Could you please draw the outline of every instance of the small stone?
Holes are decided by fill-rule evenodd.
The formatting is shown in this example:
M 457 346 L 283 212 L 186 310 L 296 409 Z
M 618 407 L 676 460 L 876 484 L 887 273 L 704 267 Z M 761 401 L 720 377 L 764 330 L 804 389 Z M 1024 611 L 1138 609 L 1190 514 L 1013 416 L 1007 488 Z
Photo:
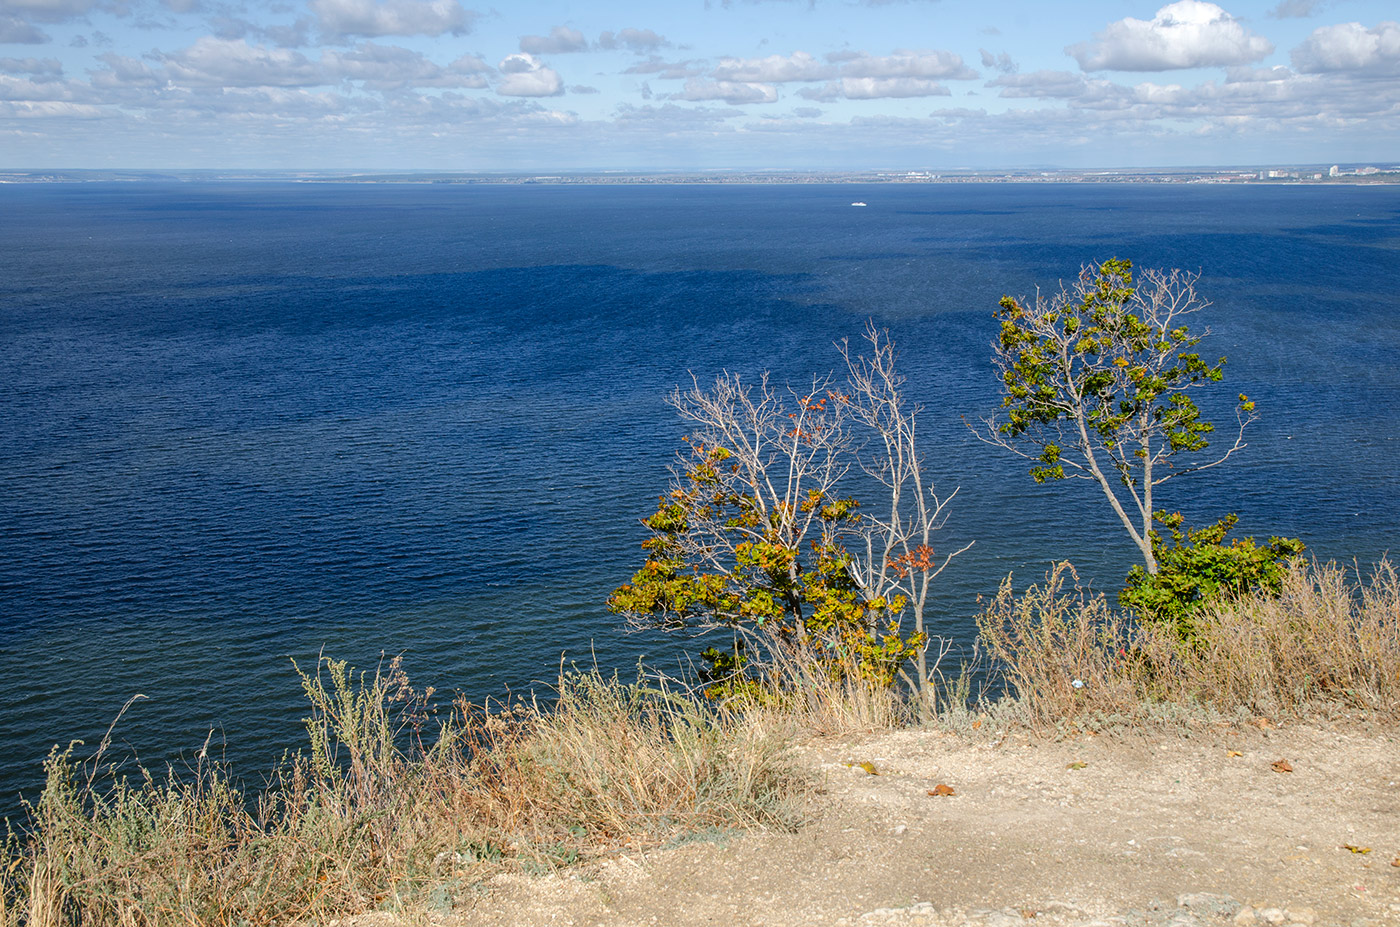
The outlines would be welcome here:
M 1277 927 L 1284 925 L 1287 919 L 1283 911 L 1277 908 L 1267 908 L 1258 912 L 1259 919 L 1265 923 Z
M 1258 919 L 1254 910 L 1251 906 L 1246 905 L 1239 910 L 1233 919 L 1233 923 L 1239 927 L 1252 927 L 1258 923 Z
M 1288 920 L 1305 927 L 1310 927 L 1316 922 L 1317 916 L 1315 910 L 1311 908 L 1286 909 L 1285 914 Z
M 897 837 L 903 836 L 907 831 L 907 825 L 901 823 L 895 826 L 892 830 L 892 834 Z

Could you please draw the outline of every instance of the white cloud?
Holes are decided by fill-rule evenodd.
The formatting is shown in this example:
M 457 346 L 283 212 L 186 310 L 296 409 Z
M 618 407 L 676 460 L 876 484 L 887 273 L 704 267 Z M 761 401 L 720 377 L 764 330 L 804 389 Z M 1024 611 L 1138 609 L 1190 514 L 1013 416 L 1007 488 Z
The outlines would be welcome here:
M 531 35 L 521 36 L 519 43 L 520 51 L 529 54 L 558 54 L 585 51 L 588 49 L 588 43 L 583 33 L 578 30 L 563 26 L 555 26 L 548 36 Z
M 87 14 L 98 5 L 96 0 L 0 0 L 0 13 L 8 14 L 32 22 L 58 23 Z
M 94 98 L 85 86 L 81 85 L 74 86 L 60 80 L 37 80 L 0 74 L 0 100 L 37 102 L 42 101 L 67 101 L 92 102 Z
M 50 37 L 45 33 L 19 17 L 0 13 L 0 44 L 42 44 L 50 41 Z
M 106 53 L 97 57 L 107 68 L 93 72 L 91 82 L 94 87 L 105 89 L 150 88 L 160 87 L 166 83 L 165 78 L 140 60 L 111 53 Z
M 1066 71 L 1040 70 L 1032 73 L 1003 75 L 989 82 L 987 86 L 1000 89 L 1000 96 L 1004 98 L 1065 99 L 1080 97 L 1086 93 L 1090 83 L 1083 75 Z M 1099 84 L 1108 84 L 1105 80 Z
M 480 57 L 476 55 L 466 54 L 454 60 L 447 68 L 451 71 L 464 74 L 485 73 L 491 70 L 489 65 Z
M 364 37 L 459 34 L 469 32 L 478 14 L 465 9 L 457 0 L 321 0 L 311 0 L 309 7 L 316 16 L 321 32 L 333 39 L 360 36 Z
M 0 102 L 0 119 L 15 119 L 31 118 L 52 119 L 56 118 L 79 119 L 99 119 L 106 115 L 101 108 L 93 105 L 62 102 Z
M 722 58 L 711 76 L 718 82 L 759 83 L 771 83 L 824 80 L 836 74 L 834 68 L 819 61 L 807 52 L 797 51 L 789 56 L 776 55 L 754 59 Z
M 859 77 L 844 77 L 837 81 L 830 82 L 819 88 L 804 88 L 798 92 L 800 96 L 811 100 L 828 101 L 837 99 L 862 100 L 893 98 L 909 98 L 935 96 L 949 96 L 952 92 L 936 81 L 920 78 L 901 77 L 889 78 Z
M 1250 67 L 1237 67 L 1227 69 L 1226 83 L 1249 83 L 1283 81 L 1292 79 L 1294 75 L 1292 71 L 1286 67 L 1280 66 L 1258 68 Z
M 720 80 L 714 81 L 692 78 L 686 81 L 683 90 L 671 95 L 671 98 L 695 102 L 702 101 L 722 101 L 732 105 L 738 105 L 754 103 L 774 103 L 778 98 L 776 88 L 769 84 Z
M 663 47 L 668 47 L 672 44 L 662 36 L 649 29 L 624 28 L 616 33 L 605 31 L 599 36 L 598 43 L 599 48 L 610 50 L 624 47 L 638 53 L 655 51 Z
M 505 77 L 495 88 L 497 93 L 504 96 L 525 97 L 545 97 L 561 95 L 564 91 L 563 81 L 560 75 L 531 55 L 521 53 L 509 55 L 499 63 L 498 68 Z
M 966 65 L 960 55 L 948 51 L 936 50 L 904 50 L 900 49 L 888 56 L 869 56 L 862 53 L 851 57 L 843 56 L 842 77 L 863 78 L 918 78 L 934 80 L 939 79 L 974 79 L 980 75 Z
M 1299 71 L 1306 73 L 1345 72 L 1368 76 L 1385 76 L 1400 75 L 1400 22 L 1383 22 L 1369 29 L 1358 23 L 1352 22 L 1316 29 L 1291 55 L 1292 62 Z
M 629 74 L 653 74 L 659 79 L 672 79 L 676 80 L 699 76 L 706 72 L 702 61 L 694 59 L 676 62 L 668 62 L 653 54 L 645 60 L 629 67 L 622 73 Z
M 63 69 L 60 61 L 56 59 L 47 59 L 27 58 L 21 59 L 5 57 L 0 57 L 0 72 L 15 74 L 28 74 L 41 81 L 48 81 L 61 79 Z
M 1013 74 L 1019 71 L 1019 66 L 1005 51 L 995 55 L 986 49 L 979 49 L 982 65 L 1005 74 Z
M 290 24 L 273 24 L 262 26 L 237 17 L 223 16 L 215 16 L 210 21 L 212 31 L 215 37 L 225 39 L 253 38 L 283 47 L 301 47 L 309 44 L 309 33 L 313 23 L 309 18 L 303 17 Z
M 698 128 L 712 129 L 739 115 L 738 110 L 725 110 L 706 107 L 684 107 L 668 103 L 660 106 L 651 105 L 637 106 L 622 103 L 617 109 L 614 122 L 621 127 L 630 128 L 655 126 L 666 131 L 675 129 Z
M 247 44 L 244 40 L 229 41 L 206 36 L 199 39 L 191 46 L 181 51 L 156 57 L 164 64 L 168 78 L 178 84 L 229 87 L 299 87 L 319 85 L 325 82 L 319 68 L 299 52 L 286 49 L 272 49 Z
M 1220 6 L 1200 0 L 1180 0 L 1160 9 L 1151 21 L 1127 18 L 1111 24 L 1091 41 L 1067 47 L 1066 52 L 1076 58 L 1083 70 L 1154 71 L 1243 64 L 1261 59 L 1273 51 L 1273 45 L 1266 39 L 1251 33 Z
M 464 56 L 446 68 L 433 63 L 419 52 L 396 46 L 388 46 L 366 42 L 344 53 L 333 50 L 324 51 L 321 63 L 327 78 L 360 81 L 367 87 L 380 90 L 400 90 L 412 87 L 486 88 L 488 84 L 485 74 L 490 70 L 484 61 L 474 56 Z

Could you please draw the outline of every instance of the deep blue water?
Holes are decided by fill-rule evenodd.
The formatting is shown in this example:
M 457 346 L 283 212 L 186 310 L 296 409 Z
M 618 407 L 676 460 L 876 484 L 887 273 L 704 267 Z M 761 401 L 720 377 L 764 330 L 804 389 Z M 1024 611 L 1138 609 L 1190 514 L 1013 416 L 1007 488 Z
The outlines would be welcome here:
M 371 667 L 381 652 L 402 653 L 415 680 L 480 698 L 551 681 L 562 657 L 627 670 L 638 658 L 673 667 L 685 641 L 625 634 L 603 602 L 639 563 L 640 519 L 651 511 L 683 429 L 662 400 L 691 370 L 703 380 L 726 368 L 799 381 L 837 366 L 833 340 L 857 336 L 867 317 L 891 329 L 924 418 L 932 468 L 941 488 L 960 487 L 943 543 L 978 542 L 945 573 L 936 615 L 944 633 L 968 641 L 977 600 L 1012 569 L 1028 584 L 1052 558 L 1070 557 L 1096 586 L 1112 592 L 1134 558 L 1128 539 L 1087 483 L 1035 487 L 1017 460 L 976 442 L 961 423 L 994 407 L 997 385 L 988 361 L 997 298 L 1047 286 L 1109 256 L 1200 271 L 1212 334 L 1202 349 L 1230 357 L 1221 402 L 1246 391 L 1263 413 L 1238 461 L 1170 486 L 1163 503 L 1200 521 L 1238 510 L 1243 533 L 1300 535 L 1318 556 L 1370 564 L 1393 546 L 1400 510 L 1400 188 L 1068 186 L 531 187 L 93 184 L 0 186 L 0 712 L 0 814 L 37 783 L 48 747 L 77 738 L 94 745 L 126 699 L 144 693 L 116 730 L 117 743 L 156 767 L 195 752 L 211 731 L 237 772 L 254 781 L 300 739 L 301 697 L 289 656 L 309 665 L 320 650 Z

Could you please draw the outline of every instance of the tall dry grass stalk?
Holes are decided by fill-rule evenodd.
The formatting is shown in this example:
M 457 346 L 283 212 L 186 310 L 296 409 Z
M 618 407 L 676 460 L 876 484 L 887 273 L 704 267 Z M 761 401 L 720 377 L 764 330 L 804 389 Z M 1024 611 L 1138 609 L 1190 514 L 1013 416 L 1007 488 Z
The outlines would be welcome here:
M 1009 575 L 978 619 L 978 630 L 991 658 L 999 666 L 1003 681 L 1031 722 L 1039 724 L 1090 712 L 1116 714 L 1134 706 L 1138 698 L 1129 656 L 1130 625 L 1125 616 L 1111 608 L 1104 596 L 1092 594 L 1081 585 L 1072 565 L 1063 561 L 1052 568 L 1043 584 L 1031 586 L 1025 593 L 1017 595 Z
M 1277 596 L 1251 595 L 1219 603 L 1200 615 L 1195 647 L 1169 650 L 1158 640 L 1156 663 L 1170 668 L 1155 681 L 1163 698 L 1194 700 L 1230 712 L 1241 708 L 1257 712 L 1303 714 L 1323 706 L 1357 709 L 1385 717 L 1400 718 L 1400 582 L 1392 565 L 1383 560 L 1369 577 L 1352 577 L 1336 564 L 1316 565 L 1294 564 Z
M 1354 577 L 1335 564 L 1294 563 L 1276 596 L 1260 591 L 1209 605 L 1195 618 L 1196 636 L 1184 644 L 1171 628 L 1138 623 L 1080 586 L 1070 564 L 1056 564 L 1044 582 L 1018 595 L 1008 578 L 977 621 L 982 639 L 997 662 L 1008 693 L 1028 720 L 1039 726 L 1092 715 L 1142 719 L 1164 704 L 1208 708 L 1224 713 L 1304 714 L 1337 708 L 1360 709 L 1382 718 L 1400 718 L 1400 577 L 1384 560 L 1369 577 Z
M 47 764 L 47 784 L 23 830 L 0 847 L 0 927 L 207 925 L 318 922 L 362 911 L 443 908 L 471 883 L 496 867 L 549 868 L 620 848 L 657 845 L 693 831 L 754 826 L 791 827 L 801 781 L 785 762 L 785 729 L 699 703 L 683 694 L 585 673 L 562 678 L 556 704 L 546 709 L 532 702 L 488 709 L 456 701 L 438 721 L 425 692 L 414 690 L 397 662 L 371 676 L 354 674 L 343 664 L 324 659 L 302 679 L 310 704 L 310 752 L 279 769 L 271 786 L 251 799 L 237 790 L 224 770 L 201 762 L 189 775 L 158 782 L 149 774 L 134 782 L 75 760 L 72 750 L 54 752 Z
M 765 708 L 770 716 L 823 735 L 892 729 L 911 721 L 913 714 L 910 703 L 897 688 L 879 685 L 863 677 L 853 660 L 849 666 L 834 665 L 829 655 L 810 654 L 798 648 L 777 648 L 765 667 L 765 689 L 777 697 Z

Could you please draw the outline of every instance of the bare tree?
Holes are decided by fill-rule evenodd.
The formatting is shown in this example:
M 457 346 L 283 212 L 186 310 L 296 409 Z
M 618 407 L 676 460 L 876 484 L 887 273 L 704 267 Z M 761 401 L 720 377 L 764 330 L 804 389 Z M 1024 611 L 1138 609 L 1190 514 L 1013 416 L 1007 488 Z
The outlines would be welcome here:
M 668 401 L 689 425 L 688 443 L 655 514 L 645 520 L 647 560 L 642 569 L 610 598 L 610 607 L 640 626 L 723 628 L 761 632 L 768 641 L 812 649 L 836 671 L 854 666 L 861 675 L 888 684 L 912 661 L 919 677 L 912 687 L 926 695 L 928 685 L 926 608 L 930 583 L 952 556 L 936 557 L 931 543 L 948 501 L 933 494 L 916 441 L 917 406 L 906 403 L 889 338 L 871 326 L 866 331 L 871 357 L 853 357 L 844 341 L 839 347 L 847 366 L 846 382 L 818 376 L 804 389 L 776 390 L 765 375 L 752 387 L 726 372 L 708 390 L 693 379 L 691 389 L 674 393 Z M 870 475 L 887 493 L 875 515 L 863 515 L 856 499 L 841 493 L 855 481 L 855 467 Z M 715 667 L 735 671 L 743 667 L 736 656 L 706 651 Z
M 1150 574 L 1158 572 L 1152 537 L 1155 488 L 1178 476 L 1219 465 L 1243 446 L 1243 429 L 1255 419 L 1253 403 L 1240 394 L 1237 415 L 1239 429 L 1232 444 L 1221 454 L 1202 458 L 1214 425 L 1204 420 L 1187 390 L 1222 379 L 1224 359 L 1210 366 L 1193 350 L 1205 334 L 1193 335 L 1184 324 L 1185 317 L 1210 305 L 1195 290 L 1199 274 L 1147 269 L 1134 284 L 1131 262 L 1114 259 L 1098 267 L 1084 266 L 1075 284 L 1047 300 L 1038 293 L 1033 303 L 1003 296 L 998 316 L 1002 324 L 992 357 L 1004 383 L 1001 412 L 984 420 L 978 436 L 1034 462 L 1030 472 L 1037 482 L 1069 478 L 1090 479 L 1097 484 L 1139 550 Z
M 925 471 L 917 435 L 917 421 L 924 407 L 907 402 L 905 378 L 896 371 L 896 351 L 887 334 L 868 322 L 864 336 L 870 347 L 870 357 L 852 356 L 845 340 L 839 347 L 848 369 L 849 392 L 844 402 L 865 431 L 875 451 L 860 454 L 862 470 L 884 487 L 885 512 L 864 517 L 858 536 L 866 555 L 857 562 L 856 581 L 869 597 L 887 599 L 904 598 L 911 612 L 915 633 L 928 638 L 925 615 L 930 585 L 956 555 L 972 547 L 971 543 L 939 557 L 933 546 L 934 533 L 945 521 L 945 509 L 958 490 L 940 498 Z M 926 646 L 916 656 L 918 691 L 925 695 L 930 681 Z

